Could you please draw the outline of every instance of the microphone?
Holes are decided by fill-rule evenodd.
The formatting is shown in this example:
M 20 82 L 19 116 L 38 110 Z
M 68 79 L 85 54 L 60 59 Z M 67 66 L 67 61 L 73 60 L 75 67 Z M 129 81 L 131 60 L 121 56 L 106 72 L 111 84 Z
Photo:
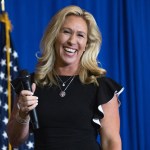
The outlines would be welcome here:
M 21 83 L 24 90 L 27 90 L 32 91 L 31 86 L 31 80 L 30 75 L 27 70 L 21 70 L 20 72 L 19 79 Z M 38 119 L 35 107 L 34 109 L 29 112 L 30 114 L 31 121 L 33 129 L 38 129 L 39 127 Z

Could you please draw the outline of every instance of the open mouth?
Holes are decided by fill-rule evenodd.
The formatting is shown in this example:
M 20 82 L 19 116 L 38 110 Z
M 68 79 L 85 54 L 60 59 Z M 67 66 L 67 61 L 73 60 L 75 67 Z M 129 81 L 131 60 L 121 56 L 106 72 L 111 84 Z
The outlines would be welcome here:
M 67 52 L 71 53 L 75 53 L 77 51 L 75 49 L 65 48 L 64 50 Z

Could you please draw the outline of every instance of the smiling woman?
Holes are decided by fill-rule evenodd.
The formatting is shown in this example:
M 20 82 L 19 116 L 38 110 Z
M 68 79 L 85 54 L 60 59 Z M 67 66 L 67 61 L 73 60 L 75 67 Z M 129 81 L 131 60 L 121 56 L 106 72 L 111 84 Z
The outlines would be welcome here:
M 73 75 L 78 74 L 81 56 L 82 56 L 84 51 L 86 50 L 87 36 L 87 26 L 86 21 L 82 18 L 78 16 L 72 15 L 68 15 L 70 16 L 67 16 L 58 35 L 56 39 L 55 47 L 56 53 L 56 57 L 55 68 L 57 68 L 57 73 L 59 70 L 59 68 L 66 66 L 70 70 L 68 75 Z
M 59 11 L 54 17 L 53 17 L 46 30 L 42 39 L 41 44 L 42 54 L 40 58 L 38 58 L 38 63 L 35 71 L 32 75 L 32 92 L 23 89 L 18 96 L 10 119 L 8 125 L 8 134 L 10 142 L 14 148 L 27 139 L 29 132 L 33 130 L 35 142 L 35 150 L 41 150 L 100 150 L 101 148 L 107 150 L 121 150 L 121 141 L 119 132 L 120 128 L 120 123 L 118 107 L 119 107 L 118 98 L 119 94 L 122 92 L 123 88 L 112 79 L 105 77 L 106 71 L 98 66 L 97 57 L 100 49 L 101 41 L 101 35 L 95 20 L 91 14 L 77 6 L 69 6 Z M 39 122 L 39 129 L 32 129 L 29 124 L 30 119 L 29 112 L 36 108 Z M 99 133 L 101 137 L 101 144 L 98 143 L 96 139 Z M 18 109 L 17 104 L 21 107 Z
M 93 16 L 89 12 L 85 11 L 78 7 L 74 6 L 70 6 L 65 8 L 60 11 L 53 17 L 48 26 L 43 37 L 41 42 L 42 56 L 39 61 L 36 71 L 36 75 L 35 76 L 37 84 L 41 84 L 41 85 L 54 83 L 56 85 L 55 75 L 55 71 L 60 75 L 71 75 L 79 74 L 80 78 L 83 83 L 88 83 L 93 82 L 98 83 L 95 76 L 104 75 L 106 71 L 103 69 L 98 67 L 97 57 L 100 49 L 101 41 L 101 35 L 99 29 L 95 20 Z M 61 61 L 66 59 L 64 54 L 67 54 L 67 60 L 71 61 L 75 63 L 76 68 L 72 67 L 64 63 L 60 63 L 57 61 L 56 57 L 60 58 L 60 54 L 66 50 L 66 48 L 76 49 L 75 57 L 68 59 L 73 55 L 69 53 L 64 53 L 61 57 Z M 88 69 L 94 75 L 90 75 L 92 76 L 87 75 Z M 55 66 L 58 62 L 59 64 L 59 68 Z M 83 56 L 82 51 L 85 51 Z M 63 45 L 62 42 L 66 42 Z M 64 48 L 64 51 L 60 50 Z M 79 59 L 76 62 L 75 59 Z M 48 81 L 50 78 L 51 82 Z M 60 70 L 63 69 L 63 72 Z M 44 78 L 44 83 L 43 81 Z

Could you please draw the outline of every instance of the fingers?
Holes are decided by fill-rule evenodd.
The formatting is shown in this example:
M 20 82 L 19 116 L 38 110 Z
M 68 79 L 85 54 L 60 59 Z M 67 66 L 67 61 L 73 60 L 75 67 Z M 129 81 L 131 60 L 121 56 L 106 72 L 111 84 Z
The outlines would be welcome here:
M 32 85 L 32 92 L 34 93 L 36 89 L 36 84 L 34 82 Z
M 33 94 L 33 92 L 27 90 L 23 90 L 20 92 L 20 96 L 32 96 Z
M 21 115 L 23 116 L 27 116 L 29 112 L 30 111 L 34 109 L 38 104 L 38 97 L 33 95 L 33 92 L 26 90 L 22 90 L 19 96 L 18 102 L 17 107 L 18 105 L 19 113 L 23 114 Z M 36 86 L 34 85 L 32 85 L 35 92 L 35 90 Z

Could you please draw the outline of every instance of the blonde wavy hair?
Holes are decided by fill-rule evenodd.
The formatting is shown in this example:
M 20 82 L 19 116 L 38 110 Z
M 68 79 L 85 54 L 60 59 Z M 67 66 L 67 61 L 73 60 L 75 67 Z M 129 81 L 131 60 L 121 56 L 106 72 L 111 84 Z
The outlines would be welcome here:
M 48 25 L 47 29 L 46 29 L 42 39 L 41 42 L 41 48 L 42 52 L 41 53 L 41 57 L 38 57 L 38 62 L 36 67 L 35 76 L 35 83 L 41 86 L 48 85 L 57 84 L 56 79 L 56 74 L 54 70 L 55 58 L 56 60 L 54 46 L 56 38 L 65 20 L 66 16 L 73 15 L 82 17 L 86 22 L 88 27 L 88 37 L 86 49 L 81 59 L 79 75 L 81 82 L 85 84 L 94 83 L 98 84 L 97 81 L 97 77 L 104 76 L 107 72 L 102 68 L 98 66 L 99 63 L 97 59 L 99 53 L 102 40 L 100 31 L 94 18 L 90 13 L 84 10 L 77 6 L 68 6 L 59 11 L 52 19 Z

